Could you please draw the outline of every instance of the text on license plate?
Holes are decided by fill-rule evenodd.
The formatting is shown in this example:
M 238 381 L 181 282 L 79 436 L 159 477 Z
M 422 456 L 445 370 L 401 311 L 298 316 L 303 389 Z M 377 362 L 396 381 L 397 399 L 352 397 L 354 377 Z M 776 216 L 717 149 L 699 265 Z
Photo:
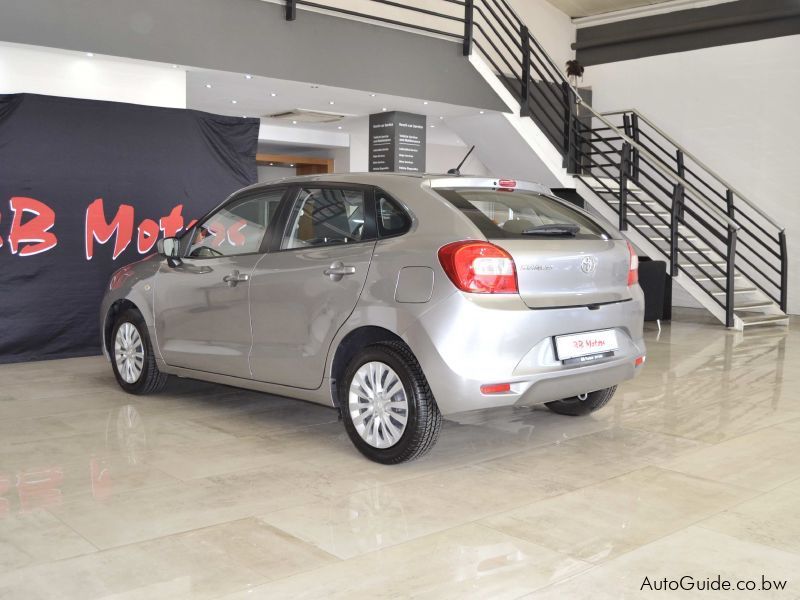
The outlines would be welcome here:
M 572 358 L 594 354 L 603 353 L 615 350 L 618 348 L 616 333 L 613 329 L 557 336 L 555 338 L 556 351 L 557 359 L 562 361 Z

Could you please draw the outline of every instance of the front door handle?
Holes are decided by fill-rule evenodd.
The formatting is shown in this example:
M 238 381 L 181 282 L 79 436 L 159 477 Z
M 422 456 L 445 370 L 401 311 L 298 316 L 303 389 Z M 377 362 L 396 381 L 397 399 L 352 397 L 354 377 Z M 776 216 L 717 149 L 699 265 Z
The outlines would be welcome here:
M 355 266 L 344 265 L 341 261 L 333 262 L 330 267 L 325 269 L 323 273 L 334 281 L 339 281 L 346 275 L 350 275 L 355 274 L 356 270 Z
M 234 270 L 232 273 L 223 277 L 223 281 L 228 284 L 229 287 L 236 287 L 237 284 L 241 282 L 245 282 L 249 281 L 249 275 L 245 274 L 240 274 L 239 270 Z

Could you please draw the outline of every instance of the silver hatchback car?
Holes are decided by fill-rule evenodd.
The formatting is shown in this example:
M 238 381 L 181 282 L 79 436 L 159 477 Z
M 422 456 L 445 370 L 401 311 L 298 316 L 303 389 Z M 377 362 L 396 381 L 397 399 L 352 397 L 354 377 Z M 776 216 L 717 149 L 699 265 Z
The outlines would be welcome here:
M 352 443 L 368 458 L 383 463 L 400 463 L 421 456 L 435 444 L 444 414 L 492 407 L 542 404 L 565 415 L 583 415 L 606 405 L 620 382 L 635 377 L 646 357 L 642 336 L 644 305 L 638 278 L 636 253 L 619 234 L 535 183 L 463 176 L 414 176 L 397 173 L 300 176 L 241 189 L 179 237 L 159 241 L 159 253 L 118 270 L 112 277 L 101 308 L 102 343 L 120 387 L 133 394 L 160 391 L 170 374 L 279 394 L 338 408 Z

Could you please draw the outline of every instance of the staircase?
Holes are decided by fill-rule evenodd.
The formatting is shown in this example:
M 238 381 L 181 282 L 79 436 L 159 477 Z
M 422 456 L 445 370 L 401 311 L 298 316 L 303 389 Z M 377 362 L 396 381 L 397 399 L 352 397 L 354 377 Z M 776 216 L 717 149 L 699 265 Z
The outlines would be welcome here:
M 616 226 L 644 255 L 667 262 L 669 276 L 727 327 L 741 330 L 751 326 L 786 325 L 788 261 L 784 228 L 642 114 L 633 109 L 600 113 L 584 100 L 505 0 L 366 0 L 359 5 L 368 13 L 339 5 L 343 0 L 285 0 L 287 20 L 297 18 L 297 5 L 461 41 L 464 54 L 515 113 L 507 119 L 537 155 L 562 182 L 571 182 L 591 208 Z
M 787 325 L 786 290 L 787 269 L 785 232 L 778 224 L 641 113 L 632 109 L 603 114 L 598 126 L 584 125 L 574 151 L 575 175 L 586 198 L 593 198 L 592 206 L 606 218 L 611 220 L 647 255 L 667 260 L 670 277 L 676 277 L 683 288 L 728 327 L 739 329 L 760 325 Z

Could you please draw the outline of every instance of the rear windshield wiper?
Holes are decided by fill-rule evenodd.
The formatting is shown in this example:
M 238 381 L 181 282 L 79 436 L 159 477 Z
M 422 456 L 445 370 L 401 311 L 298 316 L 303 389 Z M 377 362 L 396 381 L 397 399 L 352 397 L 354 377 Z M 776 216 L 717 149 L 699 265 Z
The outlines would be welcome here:
M 546 224 L 544 225 L 539 225 L 522 231 L 522 235 L 536 235 L 559 236 L 576 236 L 581 228 L 576 224 Z

